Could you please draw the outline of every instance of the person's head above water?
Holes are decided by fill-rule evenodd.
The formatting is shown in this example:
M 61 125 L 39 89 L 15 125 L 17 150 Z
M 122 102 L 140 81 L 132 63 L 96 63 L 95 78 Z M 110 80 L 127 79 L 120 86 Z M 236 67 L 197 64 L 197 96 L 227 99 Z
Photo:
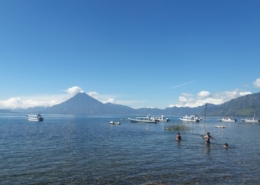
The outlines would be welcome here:
M 207 135 L 210 135 L 209 131 L 208 133 L 207 131 Z
M 228 146 L 228 143 L 226 143 L 222 146 L 225 148 L 229 147 Z

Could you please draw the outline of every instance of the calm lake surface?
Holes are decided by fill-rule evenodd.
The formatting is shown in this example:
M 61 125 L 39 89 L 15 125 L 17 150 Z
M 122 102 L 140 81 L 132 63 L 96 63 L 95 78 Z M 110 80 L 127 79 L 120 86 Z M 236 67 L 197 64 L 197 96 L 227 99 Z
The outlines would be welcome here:
M 182 124 L 177 117 L 168 117 L 171 121 L 167 123 L 150 124 L 140 123 L 131 123 L 127 120 L 127 116 L 94 116 L 96 117 L 65 115 L 42 115 L 46 119 L 42 122 L 28 122 L 23 114 L 0 114 L 0 184 L 112 184 L 133 185 L 156 184 L 260 184 L 260 124 L 242 123 L 238 117 L 238 123 L 220 123 L 217 118 L 209 117 L 206 122 L 185 124 L 191 129 L 186 131 L 181 131 L 182 142 L 175 141 L 175 137 L 178 131 L 166 131 L 165 126 Z M 200 135 L 208 131 L 216 140 L 212 140 L 210 146 L 206 145 Z M 122 125 L 110 125 L 110 120 L 120 121 Z M 222 146 L 226 141 L 230 147 L 225 150 Z M 227 128 L 214 128 L 218 125 L 225 125 Z

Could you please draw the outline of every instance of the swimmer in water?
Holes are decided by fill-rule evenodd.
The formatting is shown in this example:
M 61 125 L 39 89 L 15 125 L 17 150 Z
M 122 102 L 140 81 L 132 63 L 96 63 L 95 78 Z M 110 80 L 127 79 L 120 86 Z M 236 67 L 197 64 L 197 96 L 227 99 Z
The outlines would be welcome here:
M 228 148 L 228 143 L 225 143 L 223 146 L 223 148 Z
M 214 139 L 215 140 L 210 134 L 211 133 L 207 132 L 207 135 L 203 137 L 202 135 L 201 135 L 203 139 L 206 139 L 206 143 L 209 144 L 210 144 L 210 139 Z
M 181 134 L 179 133 L 177 133 L 176 140 L 179 141 L 181 140 Z

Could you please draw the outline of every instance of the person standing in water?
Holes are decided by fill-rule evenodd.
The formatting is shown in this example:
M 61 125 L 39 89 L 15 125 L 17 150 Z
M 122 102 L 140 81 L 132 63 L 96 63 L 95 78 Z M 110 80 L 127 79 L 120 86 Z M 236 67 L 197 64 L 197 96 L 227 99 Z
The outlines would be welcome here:
M 177 133 L 176 140 L 179 141 L 181 140 L 181 134 L 179 133 Z
M 209 144 L 210 144 L 210 139 L 214 139 L 215 140 L 210 134 L 211 133 L 207 132 L 207 135 L 203 137 L 202 135 L 203 140 L 204 139 L 206 139 L 206 143 Z

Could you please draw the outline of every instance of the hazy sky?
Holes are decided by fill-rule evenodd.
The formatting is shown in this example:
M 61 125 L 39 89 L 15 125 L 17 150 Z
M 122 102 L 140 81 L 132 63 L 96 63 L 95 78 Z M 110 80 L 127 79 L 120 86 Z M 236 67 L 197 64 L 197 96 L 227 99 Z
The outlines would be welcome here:
M 82 0 L 0 0 L 0 21 L 1 25 L 0 36 L 0 108 L 10 108 L 40 106 L 50 106 L 66 100 L 79 92 L 85 92 L 102 102 L 110 102 L 129 106 L 134 108 L 147 107 L 165 108 L 171 106 L 196 106 L 211 103 L 219 104 L 242 95 L 260 92 L 260 0 L 220 0 L 216 1 L 202 0 L 197 1 L 191 0 Z

